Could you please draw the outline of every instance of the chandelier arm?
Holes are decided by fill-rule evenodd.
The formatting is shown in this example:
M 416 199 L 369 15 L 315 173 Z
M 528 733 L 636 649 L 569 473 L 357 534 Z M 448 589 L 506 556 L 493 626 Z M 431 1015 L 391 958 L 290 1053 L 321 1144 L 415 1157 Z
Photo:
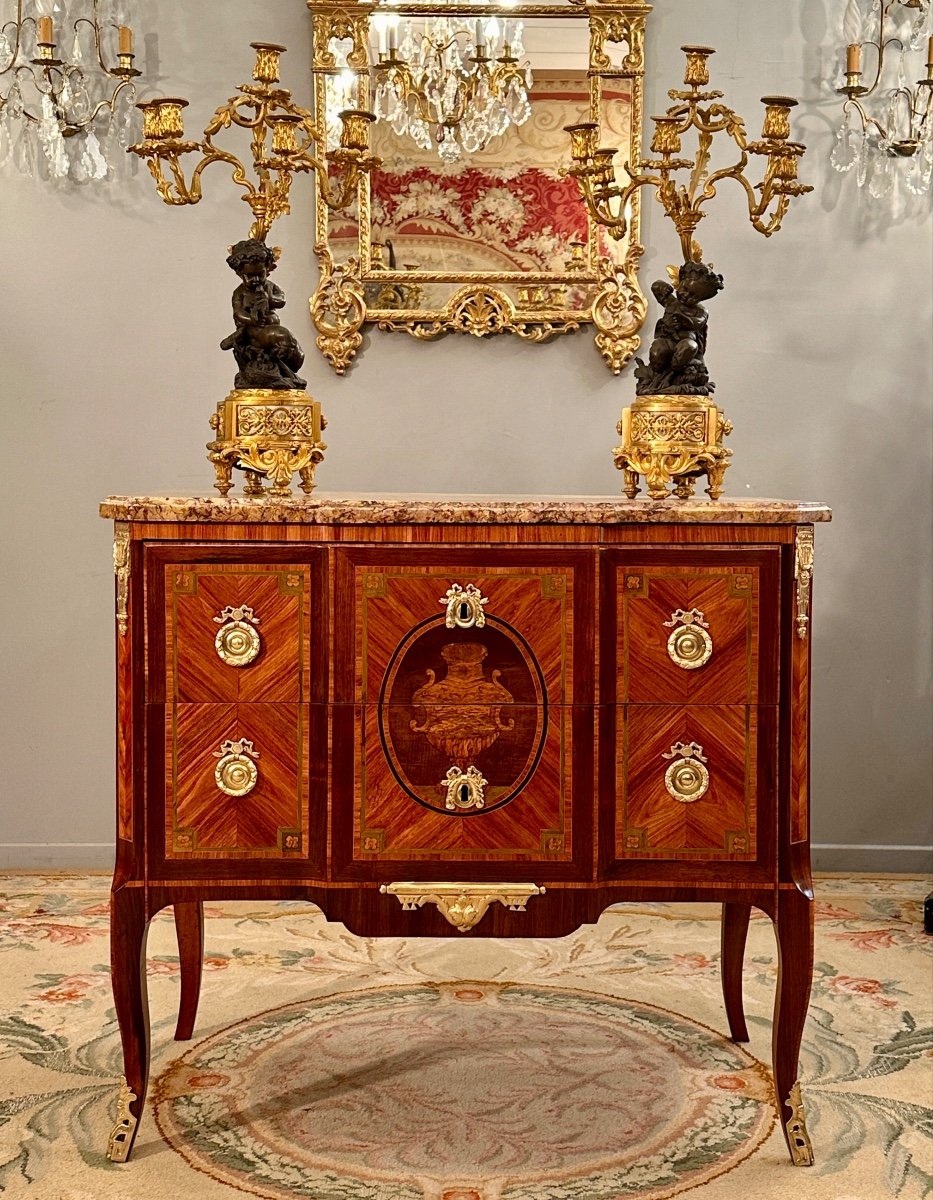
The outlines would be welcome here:
M 94 34 L 95 50 L 95 54 L 99 65 L 102 71 L 108 76 L 112 75 L 111 69 L 107 67 L 103 59 L 103 53 L 101 39 L 101 32 L 99 24 L 87 17 L 78 17 L 73 24 L 73 28 L 76 34 L 80 25 L 84 23 L 90 26 Z M 96 2 L 92 7 L 96 17 L 97 11 Z
M 846 102 L 844 106 L 844 112 L 849 110 L 850 105 L 857 111 L 861 119 L 863 127 L 863 131 L 867 133 L 870 126 L 874 126 L 880 137 L 887 139 L 887 132 L 877 119 L 868 114 L 858 98 L 850 97 Z
M 20 51 L 22 30 L 24 22 L 23 13 L 23 6 L 24 0 L 17 0 L 16 18 L 13 23 L 15 30 L 15 42 L 12 57 L 9 66 L 0 71 L 0 77 L 13 70 Z M 8 22 L 0 27 L 0 31 L 5 32 L 12 22 Z

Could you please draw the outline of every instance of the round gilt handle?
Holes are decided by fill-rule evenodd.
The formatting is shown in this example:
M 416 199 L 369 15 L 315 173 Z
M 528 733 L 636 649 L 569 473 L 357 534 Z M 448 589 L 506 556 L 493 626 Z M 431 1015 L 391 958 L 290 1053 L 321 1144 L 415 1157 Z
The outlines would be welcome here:
M 254 788 L 260 775 L 255 760 L 260 754 L 249 740 L 241 739 L 236 741 L 228 740 L 222 743 L 219 750 L 212 752 L 219 760 L 215 767 L 214 776 L 217 787 L 227 795 L 237 797 L 248 795 Z
M 222 626 L 215 636 L 215 649 L 222 661 L 233 667 L 246 667 L 256 659 L 261 649 L 261 638 L 256 626 L 260 620 L 254 613 L 252 608 L 245 606 L 232 607 L 228 605 L 213 621 Z
M 710 776 L 705 764 L 707 760 L 700 745 L 694 742 L 687 744 L 679 742 L 673 745 L 670 752 L 660 755 L 664 760 L 672 760 L 665 773 L 664 782 L 668 793 L 680 803 L 691 803 L 701 799 L 708 789 L 710 781 Z
M 713 640 L 708 631 L 709 627 L 702 611 L 695 609 L 687 611 L 679 609 L 671 615 L 671 620 L 663 623 L 665 627 L 674 629 L 668 638 L 667 649 L 670 658 L 678 666 L 685 670 L 692 670 L 703 666 L 708 662 L 713 652 Z

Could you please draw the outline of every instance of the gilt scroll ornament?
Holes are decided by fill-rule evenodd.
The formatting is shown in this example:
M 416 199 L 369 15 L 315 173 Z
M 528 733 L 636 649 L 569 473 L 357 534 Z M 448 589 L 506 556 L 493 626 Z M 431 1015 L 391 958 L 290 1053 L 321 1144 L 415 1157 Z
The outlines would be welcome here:
M 381 895 L 396 895 L 405 911 L 413 911 L 427 904 L 434 904 L 447 921 L 461 932 L 468 932 L 480 922 L 493 903 L 499 903 L 513 912 L 524 912 L 529 898 L 545 894 L 546 888 L 532 884 L 521 884 L 406 883 L 383 884 L 380 888 Z
M 797 610 L 796 622 L 797 636 L 802 639 L 807 637 L 810 620 L 811 587 L 814 564 L 814 530 L 810 528 L 802 528 L 797 531 L 795 553 L 796 606 Z
M 114 567 L 116 578 L 116 617 L 119 634 L 125 637 L 128 631 L 128 615 L 129 585 L 131 568 L 129 527 L 124 521 L 115 523 L 113 554 Z

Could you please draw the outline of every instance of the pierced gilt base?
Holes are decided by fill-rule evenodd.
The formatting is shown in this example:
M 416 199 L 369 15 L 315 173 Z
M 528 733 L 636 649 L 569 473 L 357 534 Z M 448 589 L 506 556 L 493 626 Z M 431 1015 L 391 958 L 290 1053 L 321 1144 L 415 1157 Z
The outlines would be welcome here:
M 624 472 L 624 494 L 633 500 L 640 491 L 639 478 L 644 477 L 650 499 L 663 499 L 672 493 L 682 500 L 693 496 L 696 478 L 706 475 L 708 484 L 707 492 L 714 501 L 722 495 L 724 477 L 732 451 L 723 447 L 723 438 L 732 432 L 732 425 L 708 397 L 656 395 L 638 397 L 630 408 L 625 408 L 617 428 L 623 443 L 613 450 L 615 466 Z
M 109 1138 L 107 1156 L 110 1162 L 123 1163 L 128 1160 L 134 1139 L 137 1125 L 137 1119 L 132 1112 L 130 1107 L 138 1098 L 128 1085 L 126 1078 L 122 1077 L 117 1109 L 117 1119 Z
M 216 472 L 215 488 L 225 497 L 233 486 L 233 469 L 237 468 L 245 473 L 244 495 L 261 495 L 266 491 L 265 480 L 271 485 L 271 495 L 290 495 L 292 477 L 298 474 L 301 488 L 307 495 L 313 490 L 316 466 L 323 460 L 326 445 L 322 440 L 322 432 L 326 425 L 319 403 L 304 391 L 254 389 L 234 391 L 219 404 L 210 422 L 218 437 L 206 447 Z

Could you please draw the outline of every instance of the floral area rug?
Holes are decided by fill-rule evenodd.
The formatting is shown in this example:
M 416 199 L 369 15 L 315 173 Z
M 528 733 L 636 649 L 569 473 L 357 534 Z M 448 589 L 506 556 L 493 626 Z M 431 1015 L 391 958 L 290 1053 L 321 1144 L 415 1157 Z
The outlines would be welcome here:
M 148 944 L 154 1063 L 148 1104 L 131 1163 L 109 1165 L 104 1153 L 115 1110 L 121 1059 L 108 972 L 107 878 L 101 877 L 0 877 L 0 1192 L 5 1200 L 210 1200 L 246 1195 L 279 1200 L 488 1200 L 754 1200 L 789 1196 L 812 1200 L 917 1200 L 933 1196 L 933 944 L 922 928 L 922 900 L 931 885 L 922 879 L 829 877 L 818 881 L 816 971 L 800 1065 L 816 1166 L 793 1169 L 774 1118 L 768 1066 L 776 962 L 771 922 L 757 914 L 751 927 L 744 975 L 750 1046 L 728 1042 L 719 986 L 718 907 L 700 905 L 617 906 L 569 938 L 544 941 L 359 939 L 307 906 L 234 904 L 208 907 L 206 966 L 198 1025 L 191 1044 L 172 1041 L 178 998 L 178 958 L 170 912 L 155 919 Z

